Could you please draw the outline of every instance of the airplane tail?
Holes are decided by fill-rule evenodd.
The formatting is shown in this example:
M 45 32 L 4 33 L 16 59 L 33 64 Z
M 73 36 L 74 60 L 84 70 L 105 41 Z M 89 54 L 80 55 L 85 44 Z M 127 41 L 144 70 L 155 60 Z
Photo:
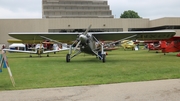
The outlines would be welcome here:
M 53 44 L 53 50 L 59 51 L 60 50 L 70 49 L 66 46 L 69 46 L 65 43 L 59 45 L 57 44 Z
M 167 42 L 165 41 L 160 41 L 160 47 L 163 49 L 167 47 Z
M 179 49 L 177 46 L 176 48 L 177 44 L 176 46 L 173 40 L 170 44 L 166 45 L 167 46 L 163 48 L 162 51 L 164 53 L 172 52 L 176 52 L 180 50 Z
M 53 50 L 59 50 L 60 49 L 57 44 L 53 44 Z

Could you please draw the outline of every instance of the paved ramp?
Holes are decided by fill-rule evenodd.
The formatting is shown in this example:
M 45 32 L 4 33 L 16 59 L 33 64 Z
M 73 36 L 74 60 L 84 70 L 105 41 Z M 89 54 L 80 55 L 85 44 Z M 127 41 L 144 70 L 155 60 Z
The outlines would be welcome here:
M 0 100 L 3 101 L 180 101 L 180 79 L 172 79 L 170 80 L 165 80 L 151 81 L 143 82 L 123 83 L 116 84 L 100 85 L 88 86 L 68 87 L 55 88 L 39 89 L 22 90 L 10 91 L 1 91 L 0 94 Z

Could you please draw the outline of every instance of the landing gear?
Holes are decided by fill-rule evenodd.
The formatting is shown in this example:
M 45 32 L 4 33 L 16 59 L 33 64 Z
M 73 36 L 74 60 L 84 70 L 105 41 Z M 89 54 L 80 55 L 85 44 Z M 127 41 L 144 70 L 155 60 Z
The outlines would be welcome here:
M 67 54 L 66 57 L 66 62 L 70 62 L 70 54 Z
M 72 46 L 70 46 L 69 52 L 70 53 L 66 55 L 66 62 L 70 62 L 71 59 L 81 53 L 81 51 L 80 50 L 75 53 L 75 54 L 71 56 L 72 50 Z
M 104 43 L 102 43 L 101 48 L 101 57 L 103 64 L 105 61 L 106 53 L 104 51 Z
M 104 54 L 102 54 L 102 62 L 105 63 L 105 59 L 106 55 Z
M 32 55 L 29 56 L 32 57 Z
M 47 54 L 47 57 L 49 57 L 49 54 Z

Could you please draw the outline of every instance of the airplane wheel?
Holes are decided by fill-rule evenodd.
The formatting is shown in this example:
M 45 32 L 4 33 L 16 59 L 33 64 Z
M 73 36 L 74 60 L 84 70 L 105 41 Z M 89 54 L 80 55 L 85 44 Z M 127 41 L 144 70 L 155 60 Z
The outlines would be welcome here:
M 70 54 L 67 54 L 66 57 L 66 62 L 70 62 Z
M 29 56 L 32 57 L 32 55 Z
M 47 56 L 48 57 L 49 57 L 48 53 Z
M 104 64 L 105 60 L 106 55 L 104 54 L 102 54 L 102 61 Z

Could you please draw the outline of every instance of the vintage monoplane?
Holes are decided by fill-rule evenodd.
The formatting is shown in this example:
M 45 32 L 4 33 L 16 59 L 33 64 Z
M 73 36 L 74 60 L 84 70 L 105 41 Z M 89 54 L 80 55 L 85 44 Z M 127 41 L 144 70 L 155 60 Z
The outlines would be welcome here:
M 74 42 L 70 47 L 69 52 L 66 56 L 66 62 L 70 62 L 71 59 L 76 56 L 82 52 L 95 55 L 97 57 L 104 62 L 105 62 L 106 53 L 104 50 L 104 43 L 99 42 L 102 41 L 106 41 L 117 40 L 115 42 L 119 42 L 126 39 L 135 40 L 153 40 L 151 39 L 157 40 L 168 39 L 172 37 L 176 34 L 175 31 L 168 30 L 162 31 L 143 31 L 125 32 L 89 32 L 91 25 L 86 29 L 86 31 L 82 33 L 76 32 L 72 33 L 68 32 L 62 33 L 58 33 L 54 32 L 54 33 L 47 32 L 29 33 L 9 33 L 9 36 L 22 40 L 26 41 L 33 40 L 41 40 L 45 38 L 48 38 L 54 40 L 63 42 L 64 41 L 74 41 Z M 73 54 L 72 50 L 75 50 L 75 53 Z M 97 47 L 97 45 L 98 44 L 102 47 Z M 75 46 L 73 49 L 72 46 Z M 112 44 L 114 44 L 114 42 L 113 42 Z M 112 43 L 108 43 L 110 44 Z

